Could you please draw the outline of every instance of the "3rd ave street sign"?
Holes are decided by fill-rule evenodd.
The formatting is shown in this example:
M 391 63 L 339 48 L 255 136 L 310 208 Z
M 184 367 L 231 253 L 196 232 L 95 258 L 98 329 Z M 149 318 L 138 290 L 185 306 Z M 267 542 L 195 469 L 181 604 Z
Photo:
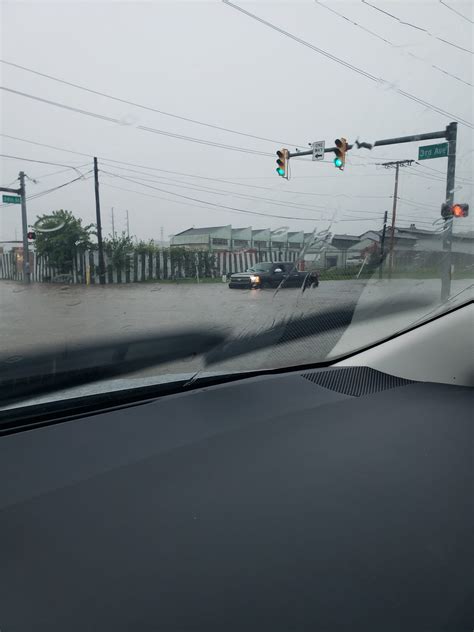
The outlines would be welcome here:
M 442 157 L 446 157 L 448 154 L 448 142 L 444 143 L 440 143 L 433 145 L 419 147 L 418 160 L 431 159 Z
M 7 195 L 3 195 L 2 198 L 2 202 L 8 204 L 20 204 L 21 202 L 21 197 L 17 196 Z

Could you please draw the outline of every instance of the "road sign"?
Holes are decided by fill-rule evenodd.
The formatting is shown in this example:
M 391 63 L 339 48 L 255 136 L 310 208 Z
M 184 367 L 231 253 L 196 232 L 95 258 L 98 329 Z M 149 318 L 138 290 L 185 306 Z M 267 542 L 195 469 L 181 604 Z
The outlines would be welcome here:
M 8 204 L 20 204 L 21 202 L 21 197 L 17 196 L 7 195 L 3 195 L 2 198 L 2 202 Z
M 318 141 L 312 143 L 312 152 L 313 150 L 312 159 L 314 161 L 318 160 L 322 160 L 324 159 L 325 147 L 325 141 Z
M 430 159 L 442 157 L 446 157 L 448 154 L 448 142 L 444 143 L 440 143 L 433 145 L 419 147 L 418 160 Z

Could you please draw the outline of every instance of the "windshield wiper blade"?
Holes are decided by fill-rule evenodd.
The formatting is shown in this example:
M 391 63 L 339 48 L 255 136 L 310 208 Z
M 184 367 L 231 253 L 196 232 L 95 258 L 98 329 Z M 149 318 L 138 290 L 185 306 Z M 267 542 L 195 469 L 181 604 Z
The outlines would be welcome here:
M 207 366 L 215 364 L 247 354 L 279 345 L 314 336 L 339 329 L 345 330 L 351 322 L 357 305 L 351 304 L 339 308 L 329 309 L 298 318 L 291 317 L 255 334 L 250 334 L 227 340 L 222 344 L 206 353 L 204 360 Z M 408 311 L 415 308 L 433 306 L 433 301 L 420 297 L 406 299 L 397 299 L 395 303 L 373 305 L 366 308 L 358 308 L 358 318 L 366 321 L 379 319 L 385 315 Z
M 106 379 L 115 378 L 135 371 L 181 359 L 202 355 L 225 341 L 225 336 L 218 332 L 209 333 L 201 330 L 189 330 L 178 333 L 142 336 L 117 340 L 112 340 L 102 344 L 90 343 L 79 348 L 50 348 L 16 356 L 0 357 L 0 405 L 4 405 L 36 395 L 41 395 Z

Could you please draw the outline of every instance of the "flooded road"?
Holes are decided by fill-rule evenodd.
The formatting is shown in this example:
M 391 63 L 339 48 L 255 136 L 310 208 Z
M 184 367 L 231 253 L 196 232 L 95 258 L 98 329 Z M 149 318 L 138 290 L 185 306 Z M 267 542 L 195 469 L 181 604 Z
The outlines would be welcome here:
M 405 280 L 386 282 L 353 279 L 336 281 L 322 281 L 319 287 L 301 292 L 300 288 L 283 288 L 277 293 L 273 290 L 230 290 L 226 283 L 152 283 L 99 286 L 33 284 L 29 287 L 10 281 L 0 281 L 0 356 L 10 358 L 41 349 L 75 349 L 91 342 L 122 341 L 129 337 L 160 335 L 193 329 L 203 332 L 221 332 L 245 346 L 245 353 L 206 366 L 203 357 L 191 357 L 136 372 L 126 380 L 170 376 L 188 376 L 200 371 L 225 372 L 247 371 L 312 364 L 349 353 L 390 335 L 414 322 L 439 304 L 439 280 Z M 317 316 L 319 320 L 314 330 L 301 331 L 295 321 L 308 316 Z M 254 349 L 264 333 L 271 344 L 262 349 Z M 334 327 L 334 315 L 328 315 L 336 309 L 343 315 Z M 424 302 L 416 313 L 410 310 L 421 297 Z M 467 282 L 455 282 L 452 287 L 456 291 L 463 288 Z M 291 318 L 293 322 L 288 326 L 278 328 L 278 324 Z M 247 342 L 250 335 L 257 336 L 257 341 Z
M 346 281 L 322 282 L 319 288 L 309 289 L 303 293 L 297 288 L 284 288 L 277 293 L 273 290 L 230 290 L 225 283 L 179 284 L 142 284 L 107 286 L 88 286 L 35 284 L 28 287 L 4 280 L 0 285 L 0 303 L 2 315 L 0 322 L 0 341 L 2 355 L 15 355 L 31 351 L 41 347 L 59 346 L 78 347 L 91 340 L 122 339 L 127 336 L 160 334 L 193 327 L 207 331 L 219 330 L 229 335 L 238 336 L 261 331 L 290 316 L 294 318 L 338 306 L 354 306 L 364 286 L 363 282 Z M 289 350 L 282 346 L 277 350 L 256 353 L 233 362 L 232 370 L 246 370 L 321 360 L 333 346 L 339 333 L 319 341 L 316 349 L 309 349 L 307 341 L 303 347 L 305 358 L 300 358 L 300 352 L 294 350 L 288 358 Z M 192 371 L 200 368 L 199 360 L 177 362 L 173 367 L 167 366 L 166 371 Z

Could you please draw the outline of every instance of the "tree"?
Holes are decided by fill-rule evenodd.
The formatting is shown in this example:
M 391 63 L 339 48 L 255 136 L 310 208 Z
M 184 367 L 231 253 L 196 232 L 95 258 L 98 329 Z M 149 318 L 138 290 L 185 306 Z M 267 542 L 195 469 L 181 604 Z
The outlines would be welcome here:
M 110 236 L 104 240 L 104 250 L 108 257 L 110 262 L 116 267 L 124 267 L 127 256 L 134 252 L 134 245 L 132 237 L 127 236 L 124 231 L 120 236 Z
M 59 273 L 72 273 L 73 263 L 76 253 L 92 248 L 91 236 L 95 234 L 94 224 L 82 226 L 82 219 L 76 217 L 69 211 L 61 209 L 46 215 L 38 216 L 34 226 L 36 234 L 36 250 L 38 255 L 47 257 L 49 264 L 57 268 Z

